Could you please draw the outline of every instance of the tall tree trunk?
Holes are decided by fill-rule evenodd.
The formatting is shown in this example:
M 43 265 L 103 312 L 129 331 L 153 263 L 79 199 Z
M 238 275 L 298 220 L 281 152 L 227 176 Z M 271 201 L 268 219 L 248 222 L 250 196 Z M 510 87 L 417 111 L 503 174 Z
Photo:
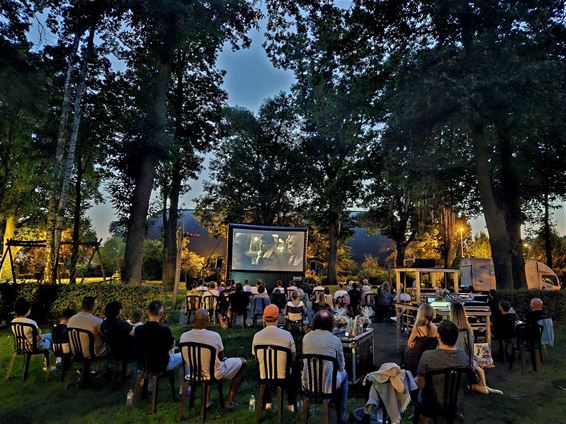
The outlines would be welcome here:
M 76 284 L 77 264 L 79 255 L 80 243 L 81 211 L 82 213 L 82 196 L 81 189 L 83 172 L 80 155 L 77 158 L 77 172 L 75 186 L 75 204 L 73 228 L 72 243 L 72 249 L 70 263 L 70 269 L 69 274 L 70 284 Z
M 123 271 L 122 275 L 125 282 L 131 284 L 141 285 L 142 278 L 143 246 L 145 237 L 147 216 L 154 179 L 155 170 L 157 159 L 151 153 L 147 153 L 142 159 L 136 176 L 130 216 L 128 223 Z M 171 70 L 170 61 L 161 60 L 154 84 L 151 88 L 151 106 L 149 110 L 149 127 L 146 131 L 145 142 L 146 146 L 159 145 L 164 133 L 166 111 L 167 91 Z
M 87 66 L 90 58 L 94 49 L 94 45 L 95 25 L 90 28 L 88 37 L 86 55 L 81 64 L 80 77 L 76 92 L 73 113 L 73 119 L 66 158 L 65 159 L 60 195 L 56 213 L 55 230 L 53 236 L 53 246 L 56 258 L 55 265 L 52 270 L 52 281 L 56 281 L 58 261 L 58 256 L 63 228 L 66 205 L 68 192 L 73 169 L 75 162 L 75 157 L 81 114 L 81 104 L 86 84 Z
M 328 265 L 328 284 L 334 285 L 337 284 L 338 280 L 337 276 L 338 242 L 340 234 L 340 216 L 337 212 L 333 211 L 329 211 L 329 242 Z
M 175 282 L 177 261 L 177 242 L 178 208 L 181 187 L 180 164 L 175 163 L 172 173 L 172 179 L 169 194 L 169 205 L 168 218 L 164 227 L 164 233 L 165 251 L 163 263 L 162 281 L 164 289 L 168 291 L 172 290 Z
M 396 239 L 395 241 L 394 239 L 396 246 L 396 255 L 395 266 L 398 267 L 403 267 L 404 263 L 406 247 L 407 245 L 404 239 Z
M 58 131 L 53 181 L 48 203 L 48 207 L 46 231 L 46 250 L 45 255 L 46 259 L 44 269 L 44 281 L 48 282 L 53 281 L 54 283 L 57 279 L 52 279 L 53 273 L 53 269 L 56 267 L 57 253 L 54 246 L 54 238 L 57 207 L 59 200 L 63 156 L 66 149 L 67 140 L 66 133 L 70 104 L 71 92 L 71 84 L 73 65 L 78 49 L 80 41 L 80 34 L 75 34 L 65 78 L 62 108 Z
M 5 229 L 4 230 L 2 250 L 2 255 L 6 254 L 8 256 L 4 260 L 2 265 L 2 269 L 0 269 L 0 281 L 12 280 L 12 268 L 7 251 L 7 242 L 9 239 L 13 239 L 15 233 L 16 225 L 18 217 L 14 215 L 9 215 L 6 219 Z M 12 254 L 16 253 L 13 249 Z
M 543 232 L 544 242 L 546 261 L 547 266 L 551 268 L 553 267 L 552 249 L 551 236 L 550 211 L 549 195 L 546 192 L 544 195 L 544 213 Z
M 492 185 L 489 158 L 486 142 L 486 135 L 483 129 L 478 125 L 473 125 L 471 135 L 474 148 L 474 158 L 481 204 L 485 218 L 489 235 L 495 274 L 498 289 L 511 289 L 514 287 L 513 280 L 513 274 L 511 260 L 511 244 L 506 227 L 505 216 L 505 212 L 498 207 Z

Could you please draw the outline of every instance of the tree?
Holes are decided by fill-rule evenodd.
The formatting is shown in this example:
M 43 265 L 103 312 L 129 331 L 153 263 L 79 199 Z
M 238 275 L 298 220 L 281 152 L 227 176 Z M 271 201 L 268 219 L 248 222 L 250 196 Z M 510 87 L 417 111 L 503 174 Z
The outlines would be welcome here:
M 488 236 L 485 233 L 481 232 L 474 236 L 472 241 L 467 245 L 467 253 L 469 257 L 474 258 L 491 258 L 491 248 Z
M 166 154 L 170 139 L 166 137 L 167 97 L 171 83 L 172 67 L 175 57 L 175 51 L 193 42 L 202 43 L 202 48 L 209 56 L 211 51 L 217 53 L 226 41 L 231 43 L 234 48 L 238 48 L 238 41 L 243 39 L 243 46 L 250 43 L 245 34 L 249 27 L 254 24 L 258 15 L 246 1 L 228 2 L 222 0 L 186 2 L 179 0 L 172 1 L 166 0 L 149 2 L 142 0 L 131 1 L 131 11 L 127 27 L 131 30 L 124 34 L 123 40 L 130 48 L 129 62 L 143 80 L 144 100 L 138 123 L 138 130 L 140 134 L 138 148 L 144 151 L 133 176 L 133 189 L 128 217 L 128 227 L 123 275 L 124 281 L 134 284 L 141 284 L 142 270 L 142 249 L 151 194 L 157 165 Z
M 264 225 L 289 225 L 297 221 L 295 198 L 298 194 L 299 183 L 304 165 L 299 148 L 299 120 L 291 97 L 284 93 L 263 102 L 256 117 L 250 111 L 240 108 L 225 108 L 223 115 L 223 138 L 216 151 L 217 155 L 210 165 L 211 181 L 204 184 L 204 195 L 198 199 L 196 214 L 200 221 L 214 234 L 214 227 L 218 225 L 225 226 L 230 222 Z

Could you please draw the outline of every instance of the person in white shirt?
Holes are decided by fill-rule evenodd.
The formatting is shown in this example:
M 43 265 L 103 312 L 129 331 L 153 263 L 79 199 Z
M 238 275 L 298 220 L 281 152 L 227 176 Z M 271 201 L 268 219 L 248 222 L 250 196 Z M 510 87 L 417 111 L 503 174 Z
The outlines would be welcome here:
M 180 343 L 191 342 L 206 344 L 216 349 L 215 368 L 215 378 L 220 379 L 231 380 L 230 390 L 226 399 L 224 407 L 230 410 L 234 408 L 234 399 L 241 383 L 246 363 L 245 358 L 224 358 L 224 348 L 220 334 L 206 329 L 209 323 L 209 317 L 207 311 L 203 309 L 198 309 L 195 314 L 195 328 L 182 334 L 180 338 Z M 211 400 L 207 408 L 213 404 Z M 212 386 L 208 386 L 209 391 Z M 211 399 L 209 393 L 208 399 Z
M 257 295 L 258 293 L 259 286 L 263 284 L 261 280 L 257 279 L 256 282 L 255 286 L 250 287 L 250 291 L 252 294 L 253 295 Z
M 249 284 L 249 280 L 247 279 L 244 280 L 243 290 L 244 292 L 248 292 L 250 293 L 252 292 L 252 288 Z
M 277 327 L 277 323 L 279 316 L 279 308 L 275 305 L 268 305 L 264 310 L 263 316 L 265 328 L 254 335 L 252 346 L 252 355 L 256 356 L 255 346 L 262 345 L 278 346 L 288 348 L 291 352 L 290 362 L 294 371 L 287 376 L 288 404 L 289 411 L 294 411 L 296 399 L 299 373 L 295 366 L 296 352 L 295 342 L 290 332 Z M 281 354 L 278 358 L 280 362 L 278 366 L 278 378 L 284 378 L 285 369 L 287 364 L 284 358 Z M 265 397 L 266 401 L 266 409 L 269 409 L 271 405 L 271 396 L 268 388 Z M 261 353 L 257 358 L 259 364 L 260 374 L 264 367 L 264 357 Z M 266 376 L 262 375 L 259 377 L 263 378 Z
M 15 304 L 15 311 L 16 317 L 12 321 L 12 323 L 19 323 L 30 324 L 37 329 L 37 336 L 36 340 L 33 340 L 33 331 L 27 327 L 24 333 L 30 345 L 35 345 L 38 350 L 50 350 L 52 343 L 51 334 L 49 333 L 42 335 L 41 331 L 35 321 L 28 318 L 31 312 L 31 306 L 29 302 L 22 298 L 18 298 Z
M 335 300 L 339 297 L 341 297 L 349 294 L 347 292 L 344 288 L 345 283 L 343 282 L 339 282 L 339 286 L 338 290 L 334 293 L 334 300 Z
M 283 294 L 285 293 L 285 289 L 284 289 L 282 280 L 277 280 L 276 285 L 276 287 L 274 288 L 272 293 L 279 293 Z
M 101 332 L 101 325 L 103 321 L 102 319 L 94 315 L 97 305 L 96 298 L 91 296 L 84 296 L 82 303 L 81 311 L 69 319 L 68 328 L 77 328 L 90 331 L 94 337 L 94 350 L 96 356 L 103 356 L 107 353 L 106 348 Z

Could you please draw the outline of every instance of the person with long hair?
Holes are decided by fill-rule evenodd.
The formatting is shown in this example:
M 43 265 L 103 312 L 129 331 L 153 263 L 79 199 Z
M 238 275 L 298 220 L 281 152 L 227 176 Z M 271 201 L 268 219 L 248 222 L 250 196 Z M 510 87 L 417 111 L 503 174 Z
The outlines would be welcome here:
M 408 339 L 404 357 L 405 367 L 415 374 L 420 359 L 424 351 L 434 349 L 438 346 L 437 333 L 437 326 L 432 322 L 436 317 L 436 311 L 431 305 L 424 303 L 419 306 L 414 326 Z
M 478 375 L 480 379 L 479 383 L 471 385 L 472 390 L 484 394 L 494 393 L 503 394 L 503 392 L 499 390 L 491 388 L 487 385 L 485 373 L 475 360 L 474 355 L 474 337 L 473 330 L 469 322 L 464 306 L 460 303 L 453 303 L 451 309 L 450 320 L 459 328 L 459 335 L 455 346 L 465 352 L 469 359 L 470 367 L 474 369 Z

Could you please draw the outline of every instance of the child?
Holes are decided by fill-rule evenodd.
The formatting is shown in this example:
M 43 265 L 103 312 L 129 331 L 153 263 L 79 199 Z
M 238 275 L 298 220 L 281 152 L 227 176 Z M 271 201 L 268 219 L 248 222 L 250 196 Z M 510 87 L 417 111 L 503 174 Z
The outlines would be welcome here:
M 143 324 L 142 317 L 143 319 L 143 312 L 141 309 L 137 308 L 132 311 L 131 315 L 131 319 L 130 319 L 126 321 L 134 327 L 134 328 L 138 326 Z

